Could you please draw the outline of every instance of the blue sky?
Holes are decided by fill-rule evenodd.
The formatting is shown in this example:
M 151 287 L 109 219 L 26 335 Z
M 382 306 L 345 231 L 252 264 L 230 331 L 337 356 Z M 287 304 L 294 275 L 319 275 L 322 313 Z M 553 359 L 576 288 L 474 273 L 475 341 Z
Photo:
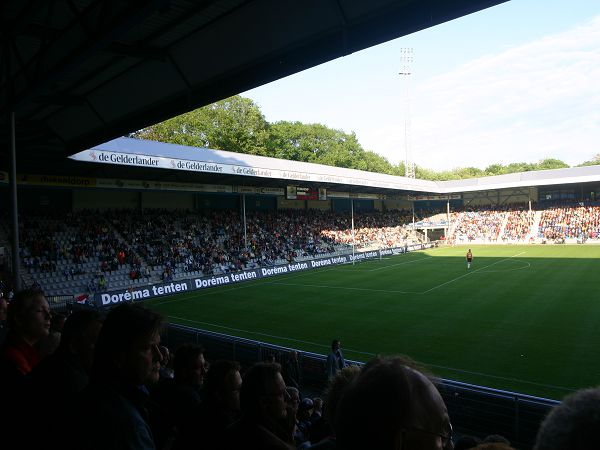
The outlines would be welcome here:
M 437 170 L 471 166 L 484 168 L 493 163 L 534 162 L 550 157 L 575 165 L 591 159 L 600 152 L 600 0 L 514 0 L 453 21 L 364 50 L 243 93 L 258 104 L 269 122 L 284 120 L 317 123 L 355 133 L 364 148 L 381 154 L 395 164 L 405 158 L 405 118 L 410 120 L 409 147 L 416 165 Z M 406 79 L 397 74 L 402 66 L 401 53 L 404 48 L 413 48 L 412 75 Z

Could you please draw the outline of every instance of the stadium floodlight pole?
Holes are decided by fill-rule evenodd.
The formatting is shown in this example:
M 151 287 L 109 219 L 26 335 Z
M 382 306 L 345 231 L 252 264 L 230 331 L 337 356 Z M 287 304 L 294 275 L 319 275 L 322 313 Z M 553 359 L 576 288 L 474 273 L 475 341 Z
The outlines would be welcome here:
M 242 194 L 242 206 L 243 214 L 244 234 L 244 246 L 246 251 L 248 250 L 247 237 L 247 232 L 246 211 L 246 203 L 245 194 L 246 193 Z
M 416 178 L 415 168 L 415 164 L 412 157 L 411 143 L 411 139 L 410 135 L 411 131 L 410 115 L 411 117 L 410 104 L 410 83 L 412 71 L 412 65 L 414 61 L 414 48 L 402 48 L 401 51 L 402 55 L 400 59 L 401 61 L 401 68 L 399 73 L 402 77 L 404 81 L 404 100 L 405 104 L 404 131 L 405 159 L 405 176 L 409 178 Z
M 450 224 L 450 206 L 449 201 L 450 197 L 448 195 L 447 202 L 447 222 L 445 230 L 445 234 L 444 236 L 446 240 L 447 240 L 449 236 L 448 236 Z
M 352 239 L 352 263 L 354 266 L 355 262 L 355 257 L 354 259 L 355 253 L 355 232 L 354 225 L 353 204 L 353 198 L 351 198 L 351 219 Z

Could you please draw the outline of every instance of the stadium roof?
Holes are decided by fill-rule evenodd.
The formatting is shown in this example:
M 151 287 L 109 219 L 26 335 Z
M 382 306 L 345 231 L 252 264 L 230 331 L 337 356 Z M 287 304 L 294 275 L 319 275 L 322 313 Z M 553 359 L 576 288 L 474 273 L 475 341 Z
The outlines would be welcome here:
M 80 162 L 90 162 L 122 167 L 134 167 L 148 169 L 163 169 L 175 174 L 184 175 L 178 179 L 191 179 L 187 175 L 195 175 L 220 184 L 267 186 L 298 185 L 309 185 L 354 191 L 371 192 L 400 191 L 404 192 L 446 194 L 503 189 L 595 182 L 600 181 L 600 166 L 592 166 L 518 173 L 489 177 L 437 182 L 329 166 L 253 155 L 127 138 L 119 138 L 73 155 L 70 159 Z
M 15 111 L 19 171 L 59 173 L 64 170 L 66 156 L 179 114 L 325 62 L 401 36 L 409 34 L 506 1 L 502 0 L 253 0 L 75 0 L 69 1 L 3 0 L 0 9 L 0 141 L 9 144 L 9 111 Z M 8 166 L 8 145 L 1 145 L 0 169 Z

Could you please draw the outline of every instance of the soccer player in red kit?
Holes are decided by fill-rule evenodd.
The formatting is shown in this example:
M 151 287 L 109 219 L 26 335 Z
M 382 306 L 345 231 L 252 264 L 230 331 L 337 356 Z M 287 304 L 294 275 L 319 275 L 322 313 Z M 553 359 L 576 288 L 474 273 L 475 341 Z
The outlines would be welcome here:
M 467 268 L 470 269 L 473 257 L 471 250 L 472 249 L 469 249 L 466 255 L 467 264 Z

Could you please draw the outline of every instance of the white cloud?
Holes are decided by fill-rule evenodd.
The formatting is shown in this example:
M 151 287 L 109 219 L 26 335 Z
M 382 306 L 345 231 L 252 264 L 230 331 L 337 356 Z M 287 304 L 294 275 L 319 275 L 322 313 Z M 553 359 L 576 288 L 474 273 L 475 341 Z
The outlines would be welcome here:
M 589 159 L 600 150 L 600 16 L 569 31 L 547 37 L 501 53 L 480 58 L 443 75 L 423 81 L 411 88 L 411 143 L 413 158 L 418 165 L 439 170 L 467 166 L 485 167 L 496 162 L 508 163 L 522 161 L 532 162 L 548 157 L 561 159 L 568 164 L 574 165 Z M 396 117 L 385 117 L 377 128 L 365 129 L 359 124 L 354 128 L 363 146 L 382 154 L 395 162 L 404 159 L 403 122 Z

